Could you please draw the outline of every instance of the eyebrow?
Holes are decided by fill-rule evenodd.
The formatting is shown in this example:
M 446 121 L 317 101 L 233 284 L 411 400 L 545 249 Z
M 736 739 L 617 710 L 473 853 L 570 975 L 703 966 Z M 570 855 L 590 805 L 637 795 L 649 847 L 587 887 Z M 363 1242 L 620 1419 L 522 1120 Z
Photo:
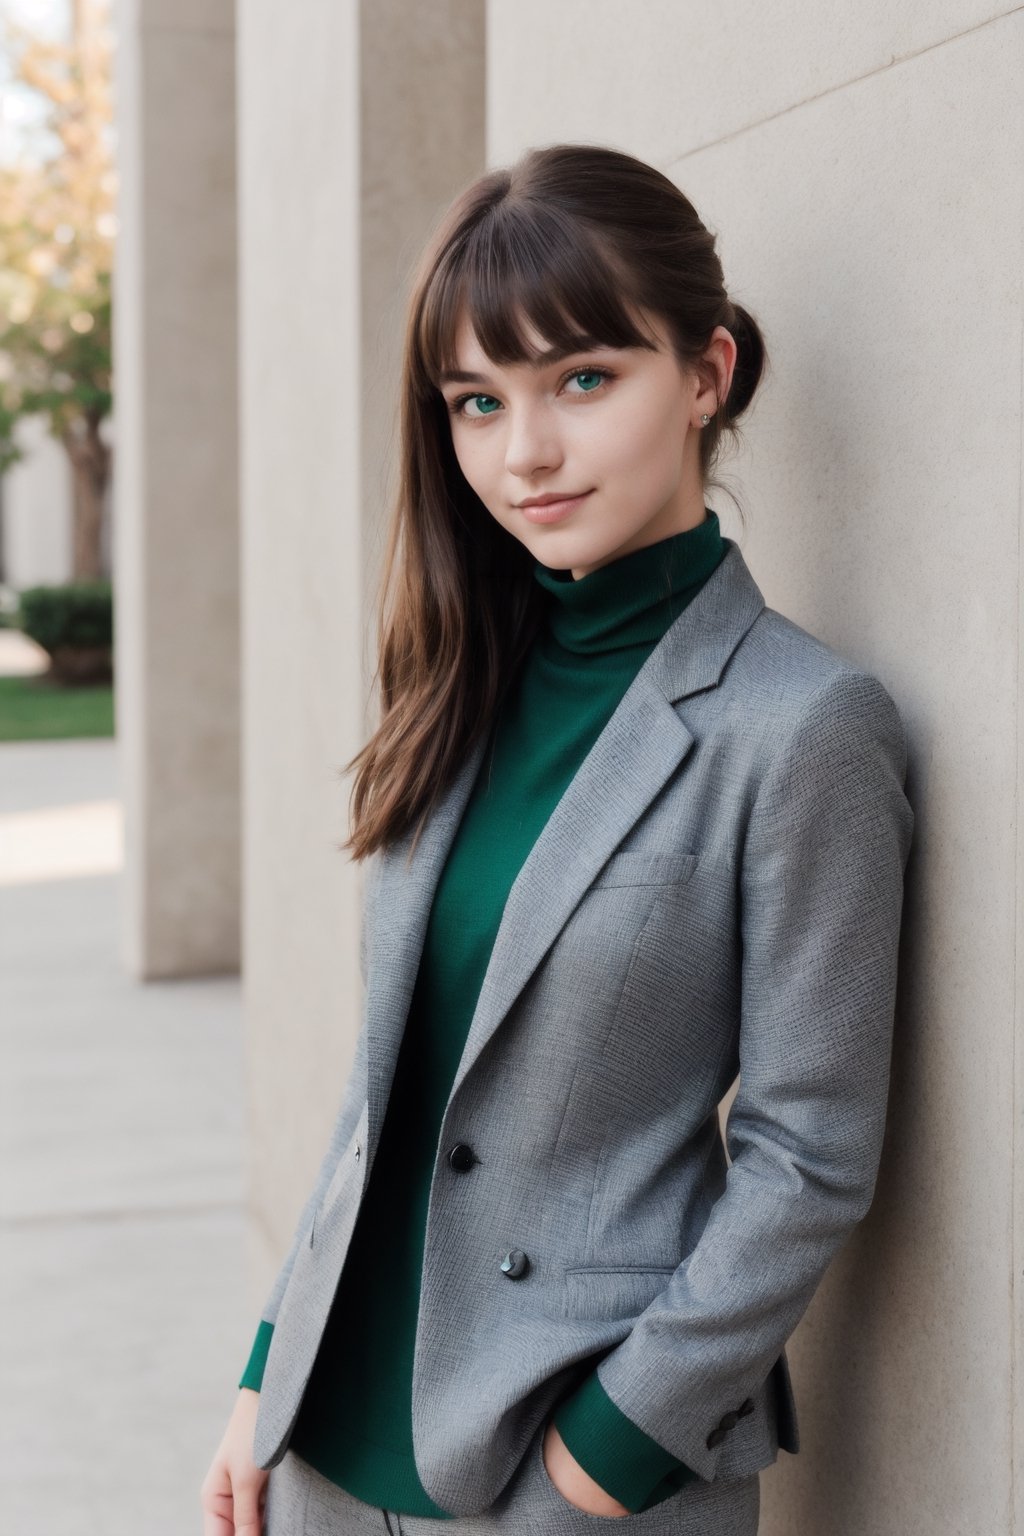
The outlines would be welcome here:
M 576 338 L 575 343 L 565 346 L 555 346 L 529 361 L 529 366 L 536 372 L 552 364 L 582 352 L 600 349 L 608 351 L 608 346 L 589 337 Z M 486 376 L 472 372 L 452 370 L 440 374 L 440 383 L 487 384 Z

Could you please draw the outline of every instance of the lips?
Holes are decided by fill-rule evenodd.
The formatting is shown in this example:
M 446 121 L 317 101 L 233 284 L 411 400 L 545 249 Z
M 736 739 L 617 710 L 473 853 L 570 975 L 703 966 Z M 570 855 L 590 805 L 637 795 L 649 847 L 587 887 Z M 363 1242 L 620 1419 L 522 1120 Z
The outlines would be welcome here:
M 518 505 L 523 509 L 533 506 L 543 506 L 553 504 L 557 502 L 573 500 L 587 493 L 547 493 L 541 496 L 533 498 L 528 498 Z
M 557 497 L 545 498 L 539 503 L 521 505 L 521 510 L 525 518 L 532 522 L 540 524 L 557 522 L 570 515 L 593 492 L 587 491 L 574 496 L 561 498 Z

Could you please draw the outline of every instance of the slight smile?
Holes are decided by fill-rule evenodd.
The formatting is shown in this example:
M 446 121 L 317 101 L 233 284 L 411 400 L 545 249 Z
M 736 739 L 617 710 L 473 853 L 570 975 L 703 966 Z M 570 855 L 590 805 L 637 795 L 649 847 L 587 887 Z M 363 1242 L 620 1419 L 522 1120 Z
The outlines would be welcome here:
M 540 524 L 545 524 L 559 521 L 573 512 L 592 491 L 588 491 L 566 499 L 544 501 L 540 504 L 524 505 L 520 504 L 520 509 L 529 521 Z

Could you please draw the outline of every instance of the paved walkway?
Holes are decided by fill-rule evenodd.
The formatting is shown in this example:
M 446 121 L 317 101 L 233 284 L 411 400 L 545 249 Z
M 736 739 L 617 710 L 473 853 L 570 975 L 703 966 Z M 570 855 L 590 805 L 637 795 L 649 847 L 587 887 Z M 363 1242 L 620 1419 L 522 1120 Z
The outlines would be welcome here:
M 119 953 L 121 830 L 115 745 L 109 741 L 0 744 L 0 1479 L 0 1532 L 8 1536 L 198 1536 L 202 1526 L 197 1493 L 236 1396 L 258 1310 L 247 1295 L 244 1190 L 244 1063 L 238 978 L 138 983 L 127 974 Z

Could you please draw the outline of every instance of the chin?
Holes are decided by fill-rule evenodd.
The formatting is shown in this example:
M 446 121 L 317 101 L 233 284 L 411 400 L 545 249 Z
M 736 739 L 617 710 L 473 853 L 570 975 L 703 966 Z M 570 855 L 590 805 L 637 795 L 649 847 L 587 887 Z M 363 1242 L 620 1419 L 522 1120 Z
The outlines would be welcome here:
M 596 547 L 593 538 L 585 538 L 567 529 L 554 531 L 547 537 L 530 539 L 529 547 L 539 561 L 552 569 L 589 568 L 607 559 L 615 547 L 613 541 L 604 541 Z

